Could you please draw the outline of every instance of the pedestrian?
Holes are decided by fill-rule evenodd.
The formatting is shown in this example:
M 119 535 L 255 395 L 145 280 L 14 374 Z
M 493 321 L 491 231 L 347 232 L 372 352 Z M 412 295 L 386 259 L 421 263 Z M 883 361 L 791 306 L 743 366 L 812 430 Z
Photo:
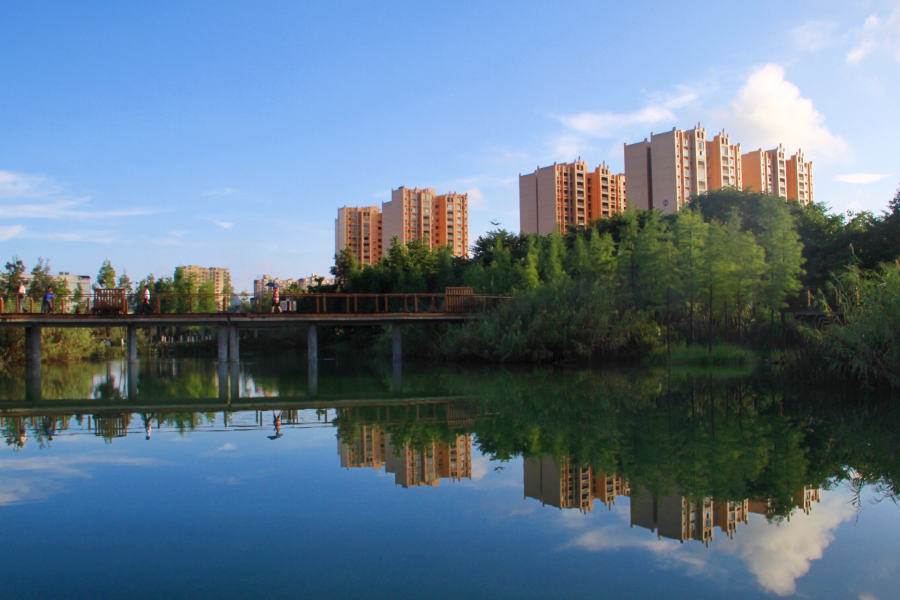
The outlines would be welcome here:
M 153 312 L 150 303 L 150 296 L 151 298 L 149 287 L 145 285 L 142 298 L 141 306 L 141 310 L 142 314 L 152 314 Z
M 272 306 L 271 313 L 282 313 L 280 305 L 280 299 L 278 286 L 273 288 Z
M 16 293 L 16 312 L 25 312 L 24 303 L 26 292 L 25 286 L 20 279 Z
M 54 313 L 54 295 L 51 287 L 48 286 L 45 294 L 42 301 L 42 313 Z

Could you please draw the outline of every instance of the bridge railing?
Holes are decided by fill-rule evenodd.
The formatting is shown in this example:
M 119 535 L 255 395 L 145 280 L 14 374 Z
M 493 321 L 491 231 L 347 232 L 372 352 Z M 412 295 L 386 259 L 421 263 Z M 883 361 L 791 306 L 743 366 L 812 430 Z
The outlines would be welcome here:
M 468 314 L 492 310 L 511 297 L 501 295 L 473 294 L 464 296 L 443 293 L 315 294 L 280 294 L 279 307 L 283 313 L 319 314 L 450 313 Z M 189 294 L 162 293 L 151 295 L 149 309 L 152 314 L 203 314 L 233 312 L 243 312 L 240 307 L 232 306 L 232 301 L 240 296 L 219 294 Z M 141 314 L 145 309 L 142 303 L 143 293 L 124 294 L 124 303 L 111 307 L 108 293 L 98 295 L 88 294 L 78 296 L 74 294 L 58 295 L 54 298 L 52 314 Z M 0 295 L 0 314 L 24 313 L 37 314 L 42 312 L 42 298 L 27 295 L 20 304 L 15 295 Z M 273 313 L 272 295 L 251 299 L 250 313 Z

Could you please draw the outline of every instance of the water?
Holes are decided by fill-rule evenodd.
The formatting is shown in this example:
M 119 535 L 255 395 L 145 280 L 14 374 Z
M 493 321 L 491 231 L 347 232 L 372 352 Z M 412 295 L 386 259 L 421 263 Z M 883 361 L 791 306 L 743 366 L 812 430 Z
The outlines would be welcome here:
M 900 422 L 890 404 L 850 402 L 839 395 L 789 386 L 773 371 L 525 370 L 404 367 L 401 382 L 388 364 L 321 363 L 314 397 L 302 358 L 256 358 L 220 371 L 213 361 L 145 361 L 130 375 L 121 363 L 44 367 L 39 400 L 25 401 L 25 377 L 16 371 L 0 379 L 0 403 L 6 447 L 0 458 L 0 520 L 4 533 L 0 562 L 9 598 L 67 598 L 438 597 L 742 597 L 891 598 L 900 579 L 894 548 L 900 532 L 900 513 L 893 500 Z

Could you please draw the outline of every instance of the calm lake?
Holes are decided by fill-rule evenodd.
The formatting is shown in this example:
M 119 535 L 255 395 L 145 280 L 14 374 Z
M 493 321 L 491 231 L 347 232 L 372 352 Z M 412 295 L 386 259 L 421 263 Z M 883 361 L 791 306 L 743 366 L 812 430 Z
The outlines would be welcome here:
M 311 382 L 304 357 L 251 357 L 235 366 L 195 360 L 145 360 L 130 371 L 122 362 L 43 368 L 39 394 L 27 393 L 23 371 L 0 375 L 0 411 L 5 447 L 0 457 L 0 521 L 5 532 L 0 565 L 9 598 L 471 597 L 475 598 L 614 597 L 730 597 L 895 598 L 900 585 L 900 509 L 895 502 L 895 477 L 900 475 L 900 417 L 890 403 L 793 386 L 770 368 L 739 370 L 629 369 L 562 370 L 405 366 L 395 373 L 389 361 L 361 365 L 326 359 Z

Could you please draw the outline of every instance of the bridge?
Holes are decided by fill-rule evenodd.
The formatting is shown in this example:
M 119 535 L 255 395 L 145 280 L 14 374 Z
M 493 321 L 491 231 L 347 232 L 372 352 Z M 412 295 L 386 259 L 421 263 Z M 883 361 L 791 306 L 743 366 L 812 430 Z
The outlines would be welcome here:
M 138 328 L 175 327 L 208 327 L 217 329 L 218 359 L 220 363 L 240 361 L 240 330 L 275 329 L 308 326 L 308 358 L 311 380 L 315 382 L 318 359 L 318 327 L 392 326 L 392 349 L 395 371 L 399 370 L 402 353 L 402 325 L 429 323 L 461 323 L 496 307 L 506 296 L 473 294 L 470 288 L 448 288 L 445 293 L 337 294 L 314 294 L 284 295 L 286 310 L 279 312 L 228 312 L 225 300 L 214 294 L 156 294 L 151 305 L 156 307 L 150 314 L 138 314 L 140 299 L 138 294 L 128 295 L 122 290 L 113 304 L 109 304 L 110 293 L 119 290 L 105 290 L 102 296 L 87 296 L 76 303 L 73 296 L 61 298 L 50 313 L 36 313 L 33 298 L 20 308 L 29 312 L 5 312 L 16 307 L 12 301 L 0 299 L 0 328 L 25 328 L 25 352 L 27 379 L 33 383 L 40 380 L 41 350 L 41 329 L 46 328 L 126 328 L 127 360 L 130 364 L 138 363 L 137 334 Z M 204 301 L 214 309 L 222 308 L 222 312 L 193 312 L 203 307 Z

